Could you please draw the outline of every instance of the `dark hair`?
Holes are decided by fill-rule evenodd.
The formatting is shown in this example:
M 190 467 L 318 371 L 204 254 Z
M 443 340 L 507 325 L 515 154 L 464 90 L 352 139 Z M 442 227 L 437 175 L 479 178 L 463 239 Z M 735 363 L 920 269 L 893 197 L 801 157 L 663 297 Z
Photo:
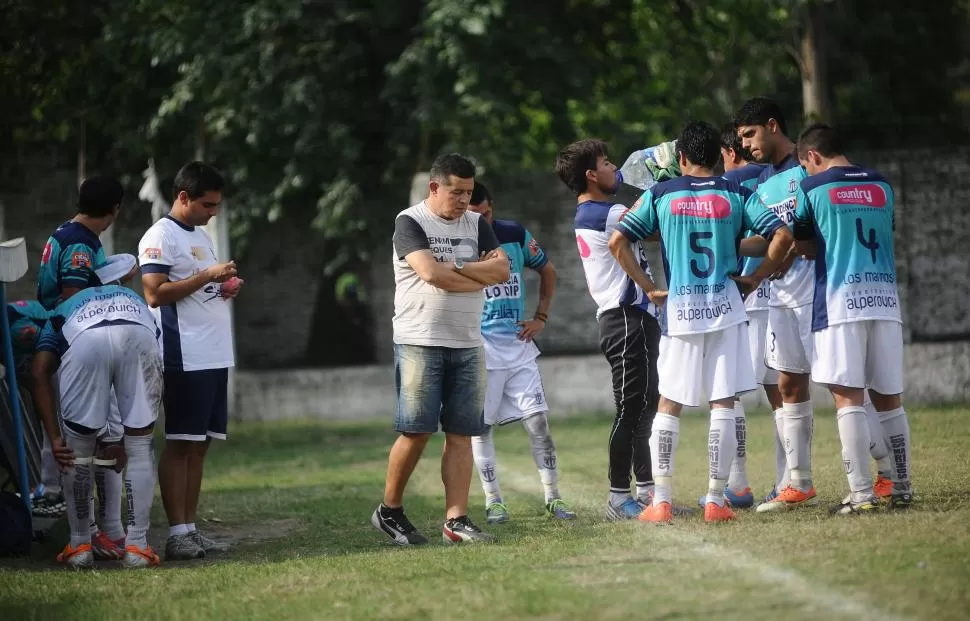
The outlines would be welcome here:
M 738 134 L 737 124 L 732 121 L 727 123 L 722 126 L 720 140 L 722 148 L 734 151 L 737 154 L 748 159 L 742 145 L 742 142 Z
M 84 180 L 79 188 L 78 212 L 89 217 L 99 218 L 113 214 L 115 207 L 119 206 L 123 198 L 124 193 L 123 186 L 116 178 L 105 176 L 93 176 Z
M 717 129 L 711 124 L 699 121 L 689 123 L 683 130 L 677 140 L 677 151 L 678 155 L 682 153 L 690 163 L 706 168 L 712 169 L 717 165 L 720 158 L 720 137 Z
M 458 153 L 450 153 L 440 155 L 433 161 L 430 171 L 430 180 L 445 185 L 448 183 L 450 177 L 453 176 L 464 179 L 474 178 L 476 171 L 474 163 L 469 159 Z
M 222 175 L 213 167 L 201 161 L 193 161 L 183 166 L 176 175 L 174 181 L 174 196 L 177 197 L 180 192 L 185 191 L 191 201 L 200 198 L 207 192 L 221 192 L 225 186 L 225 181 Z
M 822 123 L 814 123 L 805 128 L 799 135 L 796 148 L 799 158 L 804 158 L 811 149 L 828 158 L 845 154 L 842 137 L 836 129 L 829 125 Z
M 608 157 L 608 147 L 604 141 L 597 139 L 585 139 L 573 143 L 562 149 L 558 154 L 555 167 L 556 173 L 565 185 L 578 195 L 587 191 L 586 171 L 595 170 L 597 166 L 597 161 L 600 156 Z
M 470 200 L 470 205 L 478 205 L 487 200 L 490 205 L 493 202 L 492 197 L 487 187 L 482 183 L 476 180 L 474 186 Z
M 735 116 L 734 122 L 737 126 L 754 125 L 767 125 L 770 119 L 775 119 L 782 133 L 787 135 L 787 125 L 781 108 L 774 100 L 763 97 L 755 97 L 748 100 L 740 107 Z

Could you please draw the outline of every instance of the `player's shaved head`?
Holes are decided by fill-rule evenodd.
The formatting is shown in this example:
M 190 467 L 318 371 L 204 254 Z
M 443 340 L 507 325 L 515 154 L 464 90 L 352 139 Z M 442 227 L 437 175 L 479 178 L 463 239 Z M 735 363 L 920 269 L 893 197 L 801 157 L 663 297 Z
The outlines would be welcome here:
M 811 150 L 826 158 L 833 158 L 844 154 L 844 144 L 840 133 L 832 126 L 822 123 L 814 123 L 805 128 L 798 137 L 797 146 L 797 152 L 800 160 L 805 159 Z

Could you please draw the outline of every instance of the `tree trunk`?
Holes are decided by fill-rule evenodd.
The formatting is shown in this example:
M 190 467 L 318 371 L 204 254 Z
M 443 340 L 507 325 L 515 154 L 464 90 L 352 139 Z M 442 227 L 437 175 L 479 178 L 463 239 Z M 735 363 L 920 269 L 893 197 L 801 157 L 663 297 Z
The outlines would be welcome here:
M 826 10 L 823 2 L 810 2 L 805 9 L 804 25 L 800 45 L 801 69 L 804 115 L 806 122 L 831 122 L 831 105 L 828 95 L 829 89 L 827 63 L 827 44 L 825 16 Z

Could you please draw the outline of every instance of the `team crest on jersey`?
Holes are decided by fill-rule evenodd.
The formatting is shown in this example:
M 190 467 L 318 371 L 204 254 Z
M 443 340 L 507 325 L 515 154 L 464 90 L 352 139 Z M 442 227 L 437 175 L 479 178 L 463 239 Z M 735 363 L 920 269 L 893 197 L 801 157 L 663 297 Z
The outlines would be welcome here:
M 798 185 L 798 182 L 794 178 L 789 180 L 788 187 L 788 192 L 791 193 L 795 193 L 797 189 Z
M 41 264 L 45 265 L 49 262 L 52 252 L 52 244 L 48 241 L 44 248 L 42 253 Z
M 530 252 L 533 257 L 537 256 L 540 250 L 539 244 L 538 244 L 537 240 L 533 239 L 529 241 L 528 246 Z
M 161 259 L 162 255 L 162 248 L 145 248 L 143 255 L 146 259 L 151 260 L 157 260 Z
M 90 255 L 84 252 L 73 252 L 71 258 L 71 266 L 74 268 L 87 268 L 91 266 L 91 260 Z

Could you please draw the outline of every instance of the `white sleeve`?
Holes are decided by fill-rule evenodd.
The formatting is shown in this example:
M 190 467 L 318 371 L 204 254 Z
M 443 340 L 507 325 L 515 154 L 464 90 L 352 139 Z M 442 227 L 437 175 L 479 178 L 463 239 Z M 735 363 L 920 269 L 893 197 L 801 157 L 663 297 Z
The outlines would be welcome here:
M 612 233 L 617 230 L 617 225 L 628 210 L 628 208 L 621 204 L 615 204 L 608 213 L 605 225 L 605 232 L 608 237 L 612 236 Z
M 138 246 L 139 262 L 143 273 L 168 273 L 174 263 L 176 251 L 175 245 L 163 229 L 158 226 L 151 226 L 141 239 Z

